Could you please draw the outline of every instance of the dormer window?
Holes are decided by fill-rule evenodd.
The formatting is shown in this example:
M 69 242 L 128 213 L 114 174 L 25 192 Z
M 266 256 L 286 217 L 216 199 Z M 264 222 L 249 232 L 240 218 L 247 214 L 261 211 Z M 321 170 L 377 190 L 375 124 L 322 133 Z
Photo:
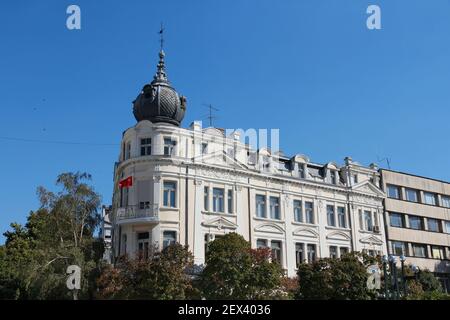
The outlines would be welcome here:
M 330 172 L 330 177 L 331 183 L 336 185 L 337 183 L 337 176 L 336 171 L 332 170 Z
M 351 177 L 351 184 L 353 185 L 358 183 L 358 178 L 357 174 L 352 174 Z
M 171 138 L 164 138 L 164 155 L 168 156 L 172 156 L 176 145 L 176 141 Z
M 201 146 L 201 152 L 203 155 L 207 154 L 208 143 L 202 143 Z
M 303 179 L 306 177 L 305 172 L 305 165 L 303 164 L 299 164 L 299 177 Z
M 144 156 L 151 155 L 151 138 L 142 138 L 141 141 L 141 156 Z

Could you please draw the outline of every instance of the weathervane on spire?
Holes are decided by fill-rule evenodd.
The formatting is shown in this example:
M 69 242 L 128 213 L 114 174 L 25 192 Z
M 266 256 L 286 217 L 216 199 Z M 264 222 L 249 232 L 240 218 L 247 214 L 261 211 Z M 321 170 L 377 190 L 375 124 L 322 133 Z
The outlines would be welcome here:
M 163 24 L 161 21 L 161 25 L 159 33 L 160 35 L 160 50 L 163 51 L 163 46 L 164 42 L 163 33 L 164 31 Z

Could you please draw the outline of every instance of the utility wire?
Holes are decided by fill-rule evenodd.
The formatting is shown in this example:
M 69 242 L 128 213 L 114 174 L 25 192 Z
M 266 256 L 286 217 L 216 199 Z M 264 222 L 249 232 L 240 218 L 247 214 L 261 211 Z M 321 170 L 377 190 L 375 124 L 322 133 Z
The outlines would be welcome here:
M 67 141 L 47 140 L 30 139 L 13 137 L 0 136 L 0 140 L 18 141 L 22 142 L 41 143 L 57 144 L 68 145 L 78 145 L 97 146 L 119 146 L 119 144 L 98 143 L 82 142 Z

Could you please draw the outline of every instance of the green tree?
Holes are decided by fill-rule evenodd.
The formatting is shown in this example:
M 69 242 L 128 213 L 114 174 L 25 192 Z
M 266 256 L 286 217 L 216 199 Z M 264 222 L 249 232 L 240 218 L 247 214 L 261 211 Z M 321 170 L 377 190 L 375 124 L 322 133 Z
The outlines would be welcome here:
M 97 284 L 99 291 L 96 298 L 105 299 L 150 299 L 157 300 L 186 299 L 192 289 L 192 283 L 190 278 L 185 271 L 193 265 L 193 257 L 186 247 L 179 244 L 173 244 L 160 251 L 155 250 L 153 255 L 146 259 L 139 258 L 130 260 L 125 257 L 118 263 L 116 267 L 106 266 L 97 280 Z
M 299 299 L 313 299 L 317 300 L 326 299 L 345 300 L 349 299 L 354 300 L 363 300 L 375 298 L 377 292 L 367 289 L 367 280 L 368 278 L 367 267 L 372 264 L 376 263 L 375 259 L 361 253 L 353 252 L 344 255 L 339 259 L 324 258 L 313 262 L 300 264 L 297 271 L 299 285 L 296 297 Z
M 277 295 L 280 288 L 283 275 L 282 269 L 278 263 L 270 261 L 270 250 L 266 249 L 262 249 L 252 250 L 249 243 L 241 236 L 235 233 L 230 233 L 221 238 L 217 239 L 208 245 L 208 251 L 206 255 L 206 265 L 199 279 L 199 287 L 204 297 L 208 299 L 263 299 L 273 297 Z
M 30 213 L 24 227 L 18 224 L 11 224 L 12 230 L 5 232 L 6 241 L 0 256 L 0 263 L 2 267 L 0 273 L 0 295 L 10 299 L 59 299 L 72 298 L 65 285 L 67 266 L 71 264 L 79 265 L 82 270 L 82 288 L 78 295 L 82 298 L 91 297 L 92 284 L 89 280 L 98 268 L 98 263 L 102 254 L 102 245 L 93 235 L 94 231 L 100 220 L 97 210 L 100 203 L 100 197 L 87 182 L 92 177 L 85 173 L 64 173 L 58 176 L 56 184 L 61 189 L 56 194 L 40 186 L 37 191 L 41 204 L 39 210 Z

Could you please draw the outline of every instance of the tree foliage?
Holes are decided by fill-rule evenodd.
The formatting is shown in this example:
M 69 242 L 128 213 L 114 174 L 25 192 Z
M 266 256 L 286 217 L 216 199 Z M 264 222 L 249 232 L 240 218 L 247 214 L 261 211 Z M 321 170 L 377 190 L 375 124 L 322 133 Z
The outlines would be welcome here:
M 172 244 L 160 252 L 155 249 L 154 253 L 147 259 L 139 258 L 131 260 L 125 257 L 118 263 L 116 267 L 108 266 L 105 268 L 97 280 L 98 291 L 97 298 L 104 299 L 158 299 L 162 300 L 181 299 L 187 298 L 192 289 L 192 283 L 190 277 L 186 274 L 185 270 L 193 265 L 193 257 L 186 247 L 179 244 Z
M 204 297 L 208 299 L 263 299 L 275 297 L 280 293 L 280 288 L 283 272 L 279 264 L 275 262 L 270 261 L 270 249 L 260 249 L 252 250 L 249 243 L 241 236 L 235 233 L 230 233 L 221 238 L 217 239 L 209 244 L 208 251 L 206 255 L 206 266 L 201 275 L 199 283 L 200 289 Z
M 339 259 L 323 258 L 308 264 L 306 263 L 300 264 L 297 274 L 299 286 L 297 294 L 297 298 L 302 299 L 311 299 L 320 300 L 324 299 L 343 300 L 351 299 L 352 300 L 358 299 L 363 300 L 375 298 L 376 292 L 370 291 L 367 287 L 367 280 L 368 278 L 367 267 L 377 261 L 373 258 L 361 253 L 352 252 L 344 255 Z
M 40 186 L 37 192 L 42 206 L 36 211 L 30 212 L 25 226 L 15 223 L 11 224 L 12 230 L 5 232 L 6 241 L 0 252 L 0 297 L 7 299 L 57 299 L 72 298 L 66 286 L 66 269 L 68 265 L 75 264 L 81 267 L 82 273 L 82 279 L 80 297 L 90 297 L 92 288 L 90 278 L 92 278 L 102 254 L 101 244 L 93 236 L 94 231 L 100 220 L 97 210 L 100 204 L 100 197 L 91 186 L 85 183 L 91 179 L 90 175 L 83 173 L 64 173 L 58 176 L 56 184 L 61 189 L 56 193 L 47 190 Z

